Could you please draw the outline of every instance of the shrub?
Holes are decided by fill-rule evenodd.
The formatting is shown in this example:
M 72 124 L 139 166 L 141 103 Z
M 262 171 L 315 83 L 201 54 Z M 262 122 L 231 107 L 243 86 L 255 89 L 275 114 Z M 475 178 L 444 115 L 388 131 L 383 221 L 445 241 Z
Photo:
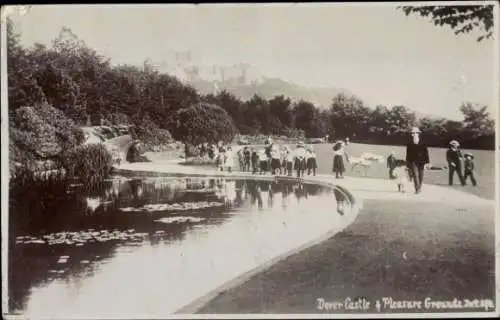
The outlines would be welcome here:
M 110 174 L 112 167 L 112 156 L 108 150 L 101 144 L 90 144 L 73 149 L 65 153 L 62 160 L 62 165 L 70 177 L 77 177 L 85 184 L 93 185 L 96 182 L 99 182 Z
M 24 107 L 18 108 L 15 112 L 14 120 L 10 128 L 10 138 L 15 146 L 9 149 L 16 151 L 9 158 L 14 161 L 22 161 L 26 158 L 50 158 L 59 156 L 62 151 L 69 149 L 81 144 L 85 139 L 83 131 L 76 126 L 73 121 L 67 118 L 63 112 L 47 104 L 44 104 L 33 107 Z
M 131 131 L 132 138 L 140 140 L 144 146 L 145 151 L 153 151 L 153 146 L 160 146 L 172 143 L 173 141 L 172 136 L 168 130 L 162 129 L 152 121 L 148 116 L 138 122 L 140 123 L 135 123 L 135 126 Z

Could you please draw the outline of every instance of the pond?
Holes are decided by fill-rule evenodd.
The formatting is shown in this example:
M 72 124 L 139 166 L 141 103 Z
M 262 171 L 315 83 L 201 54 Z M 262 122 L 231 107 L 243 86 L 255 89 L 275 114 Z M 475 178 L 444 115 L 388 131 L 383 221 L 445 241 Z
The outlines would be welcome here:
M 172 313 L 230 280 L 284 253 L 334 230 L 341 230 L 354 219 L 349 200 L 341 190 L 310 184 L 287 181 L 214 178 L 135 178 L 113 177 L 96 190 L 78 190 L 78 186 L 66 191 L 67 197 L 63 200 L 55 198 L 50 204 L 39 205 L 40 201 L 25 199 L 32 207 L 18 205 L 10 209 L 9 304 L 11 312 L 28 316 L 60 318 L 124 315 L 131 317 L 147 314 L 153 317 Z M 29 214 L 20 210 L 32 210 Z

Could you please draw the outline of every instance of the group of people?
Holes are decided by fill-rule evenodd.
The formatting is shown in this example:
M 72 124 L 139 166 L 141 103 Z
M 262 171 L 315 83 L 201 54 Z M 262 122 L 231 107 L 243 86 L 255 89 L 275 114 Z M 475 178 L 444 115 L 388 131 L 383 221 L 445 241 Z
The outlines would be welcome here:
M 251 172 L 254 174 L 264 174 L 268 172 L 274 175 L 278 174 L 283 175 L 292 176 L 294 171 L 296 171 L 296 177 L 304 177 L 306 170 L 308 175 L 315 175 L 318 167 L 318 163 L 316 155 L 312 146 L 307 146 L 299 142 L 293 150 L 287 145 L 281 146 L 273 142 L 271 138 L 266 141 L 266 147 L 260 148 L 244 146 L 237 154 L 241 171 Z
M 387 160 L 387 165 L 389 169 L 389 179 L 400 179 L 407 175 L 414 185 L 416 194 L 421 192 L 425 168 L 430 169 L 430 162 L 428 148 L 421 140 L 421 130 L 417 127 L 413 127 L 410 132 L 410 140 L 406 147 L 406 160 L 396 159 L 393 151 Z M 474 156 L 470 153 L 462 153 L 459 142 L 453 139 L 449 144 L 449 148 L 446 153 L 446 160 L 448 164 L 449 176 L 449 186 L 453 185 L 454 174 L 457 174 L 462 185 L 466 185 L 468 177 L 475 187 L 477 184 L 474 174 Z M 402 183 L 398 183 L 398 188 L 402 188 Z
M 208 152 L 210 158 L 216 158 L 218 170 L 223 171 L 225 167 L 230 173 L 234 163 L 234 158 L 238 159 L 240 170 L 246 172 L 251 172 L 255 174 L 264 174 L 268 172 L 274 175 L 278 174 L 292 176 L 294 170 L 297 177 L 303 177 L 307 170 L 307 175 L 316 175 L 318 167 L 318 161 L 313 147 L 299 142 L 293 150 L 287 145 L 281 146 L 268 139 L 265 147 L 260 148 L 246 146 L 237 151 L 235 158 L 231 146 L 226 146 L 219 144 L 218 148 L 214 145 L 205 147 L 203 151 Z M 410 140 L 406 147 L 406 159 L 396 159 L 395 153 L 391 152 L 387 160 L 387 166 L 389 170 L 389 178 L 399 180 L 406 178 L 413 183 L 416 194 L 421 192 L 425 169 L 431 169 L 428 148 L 421 140 L 421 130 L 417 127 L 413 127 L 410 132 Z M 449 171 L 449 185 L 453 185 L 453 179 L 456 172 L 462 186 L 466 184 L 469 178 L 474 186 L 478 185 L 474 173 L 474 154 L 461 152 L 459 141 L 451 140 L 446 155 L 447 167 Z M 342 179 L 346 170 L 345 161 L 350 162 L 349 157 L 346 152 L 345 147 L 349 142 L 340 140 L 333 144 L 333 166 L 332 170 L 336 178 Z M 398 182 L 398 190 L 402 188 L 402 182 Z

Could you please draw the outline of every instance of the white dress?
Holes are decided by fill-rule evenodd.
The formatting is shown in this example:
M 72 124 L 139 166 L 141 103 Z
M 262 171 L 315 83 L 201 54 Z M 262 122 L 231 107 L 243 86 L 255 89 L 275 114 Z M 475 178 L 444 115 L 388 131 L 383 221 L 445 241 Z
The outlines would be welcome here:
M 231 169 L 234 165 L 234 156 L 232 150 L 227 150 L 225 153 L 225 160 L 224 167 L 231 167 Z

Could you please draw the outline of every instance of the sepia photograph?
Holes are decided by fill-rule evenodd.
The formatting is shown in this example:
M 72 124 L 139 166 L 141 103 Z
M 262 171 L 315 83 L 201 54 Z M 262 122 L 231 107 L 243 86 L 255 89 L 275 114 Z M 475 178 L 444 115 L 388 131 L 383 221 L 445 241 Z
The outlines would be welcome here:
M 500 311 L 498 216 L 500 148 L 497 131 L 500 108 L 498 1 L 399 2 L 190 3 L 164 4 L 14 5 L 1 7 L 1 91 L 2 315 L 8 319 L 323 318 L 432 318 L 499 317 Z

